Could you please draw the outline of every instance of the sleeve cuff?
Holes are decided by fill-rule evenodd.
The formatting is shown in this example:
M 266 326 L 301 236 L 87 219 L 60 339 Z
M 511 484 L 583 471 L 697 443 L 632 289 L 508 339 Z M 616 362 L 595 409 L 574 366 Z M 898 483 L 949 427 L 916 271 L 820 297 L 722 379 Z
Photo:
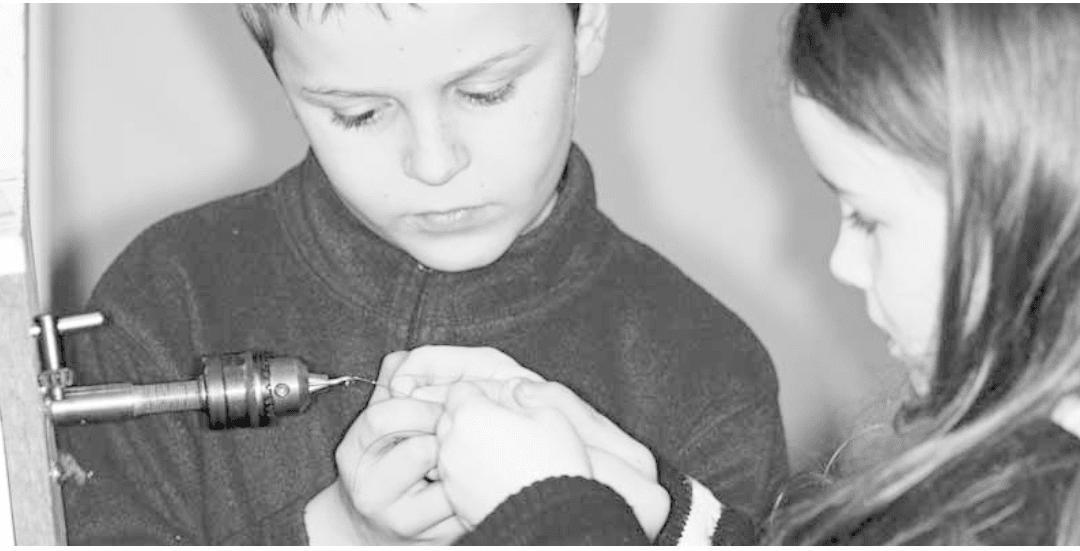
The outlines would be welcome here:
M 525 488 L 502 503 L 472 531 L 458 541 L 457 545 L 647 545 L 649 541 L 627 502 L 614 490 L 593 480 L 580 477 L 561 476 L 544 480 Z
M 725 506 L 701 483 L 679 472 L 666 462 L 657 458 L 658 480 L 672 498 L 668 518 L 654 542 L 658 545 L 754 545 L 758 538 L 757 529 L 751 518 L 737 509 Z

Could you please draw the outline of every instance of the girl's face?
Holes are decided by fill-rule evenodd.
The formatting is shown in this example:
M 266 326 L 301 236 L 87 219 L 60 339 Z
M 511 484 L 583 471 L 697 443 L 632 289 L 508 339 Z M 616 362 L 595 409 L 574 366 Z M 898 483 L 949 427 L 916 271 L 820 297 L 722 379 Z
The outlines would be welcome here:
M 869 318 L 889 336 L 890 353 L 905 363 L 915 391 L 924 395 L 928 390 L 933 355 L 936 350 L 936 325 L 940 293 L 942 289 L 947 220 L 947 210 L 943 176 L 908 158 L 892 152 L 848 126 L 819 103 L 793 92 L 791 98 L 794 122 L 804 147 L 822 179 L 837 194 L 843 219 L 830 262 L 830 268 L 836 279 L 864 291 Z

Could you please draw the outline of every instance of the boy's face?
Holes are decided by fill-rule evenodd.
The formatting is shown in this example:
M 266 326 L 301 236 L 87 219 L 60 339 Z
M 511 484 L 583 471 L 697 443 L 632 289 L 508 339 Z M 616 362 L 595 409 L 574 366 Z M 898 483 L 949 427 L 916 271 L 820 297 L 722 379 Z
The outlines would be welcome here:
M 276 17 L 274 59 L 281 82 L 319 160 L 341 198 L 366 226 L 426 266 L 445 271 L 460 271 L 486 266 L 502 255 L 517 236 L 537 226 L 552 209 L 572 136 L 577 76 L 591 72 L 600 60 L 606 10 L 597 6 L 583 6 L 578 34 L 565 4 L 438 4 L 421 6 L 383 5 L 384 15 L 374 6 L 351 5 L 321 18 L 321 7 L 302 12 L 299 25 L 286 14 Z M 592 18 L 601 21 L 596 29 L 587 28 Z

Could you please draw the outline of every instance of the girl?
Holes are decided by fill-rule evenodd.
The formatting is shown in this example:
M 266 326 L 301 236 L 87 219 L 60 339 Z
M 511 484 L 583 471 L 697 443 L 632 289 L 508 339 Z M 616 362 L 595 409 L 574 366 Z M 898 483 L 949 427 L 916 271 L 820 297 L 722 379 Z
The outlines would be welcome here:
M 1066 397 L 1080 389 L 1080 7 L 1072 5 L 857 5 L 802 6 L 797 12 L 788 58 L 793 81 L 791 105 L 796 127 L 813 164 L 838 197 L 844 220 L 830 263 L 835 277 L 864 291 L 869 318 L 890 336 L 890 350 L 908 366 L 914 393 L 897 419 L 899 427 L 921 434 L 921 442 L 899 456 L 857 476 L 837 481 L 817 495 L 779 508 L 765 529 L 764 541 L 787 544 L 1075 544 L 1080 536 L 1080 440 L 1062 428 L 1070 419 Z M 439 469 L 452 503 L 477 526 L 466 543 L 533 543 L 560 531 L 560 542 L 647 542 L 629 507 L 627 493 L 595 481 L 579 429 L 547 408 L 530 408 L 519 391 L 539 383 L 520 383 L 512 396 L 459 386 L 451 391 L 439 435 L 443 449 Z M 529 465 L 503 469 L 499 485 L 484 465 Z

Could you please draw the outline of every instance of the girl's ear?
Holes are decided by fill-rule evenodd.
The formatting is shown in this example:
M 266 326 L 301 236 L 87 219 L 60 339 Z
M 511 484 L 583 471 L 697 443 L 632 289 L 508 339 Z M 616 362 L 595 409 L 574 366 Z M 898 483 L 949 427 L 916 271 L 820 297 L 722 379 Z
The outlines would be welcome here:
M 575 40 L 578 76 L 586 76 L 592 73 L 600 63 L 603 54 L 608 24 L 608 5 L 599 3 L 581 3 L 576 29 Z

